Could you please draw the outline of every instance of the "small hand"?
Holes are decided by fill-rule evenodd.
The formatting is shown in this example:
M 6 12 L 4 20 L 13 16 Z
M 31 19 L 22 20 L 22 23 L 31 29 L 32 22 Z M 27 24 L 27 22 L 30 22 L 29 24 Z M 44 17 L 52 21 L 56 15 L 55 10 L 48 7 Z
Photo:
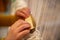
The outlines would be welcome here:
M 23 17 L 24 19 L 28 17 L 29 17 L 30 13 L 30 9 L 28 8 L 24 8 L 16 11 L 16 15 L 19 17 Z

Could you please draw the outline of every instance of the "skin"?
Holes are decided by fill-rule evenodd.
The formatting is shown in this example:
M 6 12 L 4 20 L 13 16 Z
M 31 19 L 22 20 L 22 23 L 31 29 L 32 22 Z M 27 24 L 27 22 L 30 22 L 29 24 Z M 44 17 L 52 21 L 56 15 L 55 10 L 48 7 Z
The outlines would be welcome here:
M 31 27 L 29 23 L 21 19 L 18 19 L 14 24 L 10 26 L 8 34 L 6 38 L 4 39 L 7 40 L 22 40 L 25 36 L 29 34 L 30 30 L 30 26 Z M 25 20 L 28 16 L 29 18 L 30 13 L 29 15 L 30 11 L 29 8 L 24 8 L 19 10 L 18 11 L 17 9 L 16 14 L 19 18 L 20 16 L 24 18 Z
M 21 17 L 23 17 L 25 20 L 28 16 L 29 18 L 30 13 L 30 9 L 28 8 L 24 8 L 16 11 L 16 16 Z

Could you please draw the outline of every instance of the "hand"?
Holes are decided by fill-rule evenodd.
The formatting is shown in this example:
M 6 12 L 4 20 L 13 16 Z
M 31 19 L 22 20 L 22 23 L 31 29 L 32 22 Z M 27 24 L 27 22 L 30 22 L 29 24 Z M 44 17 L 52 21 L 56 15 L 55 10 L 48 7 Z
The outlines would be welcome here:
M 28 8 L 24 8 L 16 11 L 16 15 L 19 17 L 23 17 L 24 19 L 28 17 L 29 17 L 30 13 L 30 9 Z
M 23 20 L 20 19 L 17 21 L 11 26 L 7 36 L 5 40 L 22 40 L 22 38 L 28 34 L 29 34 L 30 30 L 30 24 Z

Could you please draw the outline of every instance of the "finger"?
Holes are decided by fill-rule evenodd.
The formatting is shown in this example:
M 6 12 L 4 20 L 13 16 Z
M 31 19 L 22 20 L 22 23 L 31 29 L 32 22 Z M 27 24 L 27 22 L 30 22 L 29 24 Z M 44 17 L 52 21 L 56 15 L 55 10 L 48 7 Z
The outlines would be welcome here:
M 30 29 L 30 24 L 25 24 L 27 23 L 23 24 L 19 27 L 15 30 L 18 32 L 18 33 L 26 29 Z
M 20 19 L 14 23 L 11 27 L 15 29 L 24 23 L 28 23 Z
M 30 10 L 28 8 L 24 8 L 19 10 L 17 12 L 19 11 L 19 13 L 16 13 L 17 16 L 21 16 L 25 18 L 27 18 L 30 14 Z M 21 14 L 22 12 L 23 16 Z
M 24 17 L 25 18 L 26 17 L 24 13 L 23 15 L 23 11 L 22 13 L 19 9 L 16 13 L 16 15 L 20 17 Z
M 30 30 L 25 30 L 23 31 L 19 33 L 18 32 L 17 38 L 22 38 L 28 34 L 29 34 Z
M 23 10 L 22 13 L 23 11 L 25 15 L 29 16 L 30 14 L 30 9 L 29 8 L 25 8 L 21 10 Z

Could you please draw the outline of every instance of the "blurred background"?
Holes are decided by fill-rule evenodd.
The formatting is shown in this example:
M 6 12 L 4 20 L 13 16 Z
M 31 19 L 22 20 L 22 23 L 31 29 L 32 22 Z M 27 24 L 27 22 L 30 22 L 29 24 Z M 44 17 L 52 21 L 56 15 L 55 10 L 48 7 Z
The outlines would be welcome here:
M 1 18 L 2 15 L 6 15 L 10 13 L 11 4 L 11 0 L 0 0 L 0 23 L 1 25 L 1 20 L 5 20 Z M 8 26 L 2 26 L 4 25 L 1 26 L 0 24 L 0 40 L 4 40 L 5 37 L 8 31 Z
M 9 11 L 11 4 L 10 6 L 11 2 L 10 0 L 0 0 L 0 14 L 5 13 L 7 13 Z

